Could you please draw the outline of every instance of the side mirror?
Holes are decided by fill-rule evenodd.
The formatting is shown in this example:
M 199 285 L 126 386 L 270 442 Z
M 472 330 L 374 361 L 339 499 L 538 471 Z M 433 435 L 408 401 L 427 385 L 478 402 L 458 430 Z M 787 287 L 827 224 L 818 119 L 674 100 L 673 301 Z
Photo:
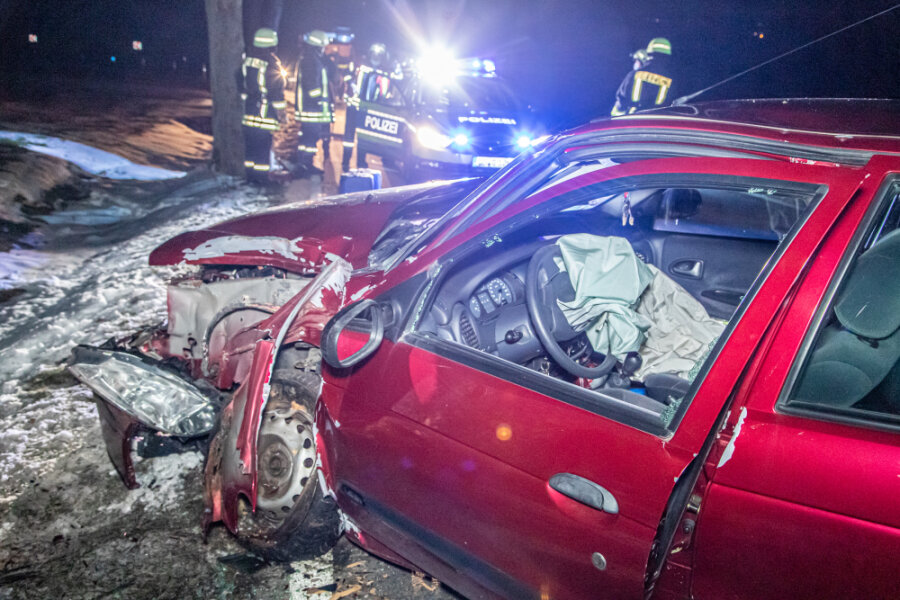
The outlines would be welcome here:
M 384 323 L 382 311 L 377 303 L 370 298 L 350 305 L 338 312 L 324 328 L 321 341 L 323 358 L 328 365 L 337 369 L 345 369 L 354 366 L 374 353 L 382 343 L 384 332 Z

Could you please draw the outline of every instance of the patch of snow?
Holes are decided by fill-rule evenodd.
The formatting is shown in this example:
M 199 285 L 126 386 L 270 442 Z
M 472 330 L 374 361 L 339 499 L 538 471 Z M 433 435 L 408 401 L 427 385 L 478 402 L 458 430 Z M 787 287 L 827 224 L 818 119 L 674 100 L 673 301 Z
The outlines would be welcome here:
M 261 195 L 248 195 L 246 187 L 224 191 L 208 202 L 197 205 L 174 220 L 162 210 L 161 223 L 153 223 L 151 215 L 144 219 L 134 237 L 110 247 L 69 249 L 62 251 L 47 249 L 9 254 L 20 261 L 14 263 L 5 256 L 0 261 L 0 289 L 22 288 L 27 291 L 13 302 L 0 305 L 0 382 L 26 378 L 44 365 L 51 365 L 65 359 L 73 346 L 80 343 L 98 344 L 112 337 L 123 337 L 146 325 L 163 322 L 166 317 L 166 285 L 172 277 L 189 273 L 194 267 L 183 265 L 168 267 L 149 267 L 146 257 L 160 242 L 189 229 L 196 229 L 255 210 L 266 203 Z
M 130 491 L 122 501 L 98 507 L 101 511 L 129 513 L 139 504 L 156 509 L 166 509 L 175 506 L 183 496 L 184 476 L 188 472 L 199 468 L 203 462 L 203 455 L 198 452 L 185 452 L 145 460 L 141 462 L 136 474 L 140 488 Z
M 183 177 L 186 173 L 135 164 L 120 156 L 79 143 L 43 135 L 9 131 L 0 131 L 0 139 L 7 139 L 32 151 L 56 157 L 71 162 L 87 172 L 111 179 L 121 179 L 149 181 Z
M 35 393 L 20 397 L 13 391 L 18 382 L 13 380 L 5 383 L 0 398 L 0 484 L 4 489 L 13 478 L 27 473 L 29 478 L 37 481 L 44 474 L 51 469 L 60 455 L 72 452 L 84 444 L 84 439 L 76 439 L 71 430 L 86 427 L 93 427 L 99 436 L 99 422 L 91 391 L 86 386 L 78 385 L 50 390 L 45 393 Z M 15 500 L 13 496 L 4 500 Z
M 324 555 L 313 559 L 291 563 L 293 571 L 288 578 L 289 600 L 300 600 L 325 599 L 320 589 L 335 582 L 332 551 L 330 551 Z

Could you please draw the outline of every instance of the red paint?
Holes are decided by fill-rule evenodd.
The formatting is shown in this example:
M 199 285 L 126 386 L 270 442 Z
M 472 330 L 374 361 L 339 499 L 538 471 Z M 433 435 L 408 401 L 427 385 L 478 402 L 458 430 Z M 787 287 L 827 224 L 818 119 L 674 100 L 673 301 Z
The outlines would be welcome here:
M 167 241 L 152 252 L 149 258 L 150 265 L 165 265 L 182 263 L 272 266 L 300 273 L 316 273 L 327 263 L 326 252 L 340 256 L 357 268 L 365 266 L 368 254 L 374 240 L 397 205 L 435 185 L 350 194 L 336 199 L 340 204 L 302 202 L 221 223 L 211 228 L 183 233 Z M 241 252 L 220 257 L 185 261 L 185 250 L 195 249 L 208 241 L 225 236 L 270 237 L 298 240 L 297 245 L 305 250 L 294 260 L 272 252 Z
M 779 598 L 789 592 L 795 598 L 890 598 L 896 596 L 896 564 L 890 558 L 900 549 L 900 516 L 895 508 L 900 494 L 900 441 L 897 434 L 780 413 L 776 404 L 799 349 L 826 290 L 888 167 L 898 162 L 877 159 L 867 169 L 872 173 L 818 251 L 772 335 L 772 344 L 757 359 L 756 366 L 738 395 L 731 420 L 733 426 L 737 409 L 743 405 L 747 412 L 731 458 L 715 474 L 714 483 L 702 507 L 696 549 L 695 593 L 700 597 Z M 734 549 L 739 547 L 744 559 L 734 563 Z
M 858 598 L 887 600 L 897 597 L 897 557 L 900 552 L 900 530 L 720 485 L 714 485 L 706 499 L 696 539 L 697 553 L 693 593 L 698 598 L 717 598 L 766 600 L 801 599 L 817 600 Z
M 243 472 L 249 474 L 256 472 L 256 445 L 259 423 L 263 407 L 267 398 L 267 391 L 269 386 L 275 347 L 271 341 L 261 341 L 257 343 L 253 358 L 250 377 L 247 382 L 247 399 L 238 435 L 238 444 Z M 255 510 L 255 484 L 252 490 L 253 494 L 252 499 Z

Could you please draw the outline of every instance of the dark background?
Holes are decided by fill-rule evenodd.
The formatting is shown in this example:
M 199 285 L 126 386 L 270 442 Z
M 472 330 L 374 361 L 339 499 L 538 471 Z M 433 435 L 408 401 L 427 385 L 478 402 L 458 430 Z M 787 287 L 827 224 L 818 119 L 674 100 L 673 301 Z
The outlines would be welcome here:
M 746 0 L 727 2 L 711 0 L 479 0 L 285 0 L 279 53 L 287 60 L 296 55 L 298 36 L 307 30 L 345 25 L 353 28 L 359 51 L 376 41 L 385 42 L 396 57 L 408 56 L 424 43 L 440 43 L 462 56 L 479 55 L 495 59 L 499 70 L 525 102 L 533 104 L 547 125 L 556 129 L 608 114 L 615 90 L 632 63 L 627 55 L 657 36 L 669 37 L 679 69 L 676 95 L 684 95 L 894 5 L 896 0 L 849 2 Z M 18 73 L 58 73 L 90 78 L 141 77 L 204 86 L 202 66 L 208 62 L 203 0 L 25 0 L 1 22 L 0 70 Z M 785 97 L 900 97 L 900 13 L 898 9 L 704 94 L 698 99 Z M 132 39 L 144 42 L 144 52 L 131 50 Z M 39 44 L 27 44 L 27 33 L 38 34 Z

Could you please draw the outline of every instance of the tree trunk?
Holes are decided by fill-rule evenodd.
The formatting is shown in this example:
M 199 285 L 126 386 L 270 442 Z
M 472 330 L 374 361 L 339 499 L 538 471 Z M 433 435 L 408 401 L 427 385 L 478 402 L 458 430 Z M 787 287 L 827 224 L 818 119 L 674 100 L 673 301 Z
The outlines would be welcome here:
M 242 0 L 205 0 L 208 29 L 210 57 L 210 86 L 213 103 L 212 121 L 213 141 L 213 161 L 216 169 L 226 174 L 239 176 L 244 174 L 244 150 L 241 120 L 243 110 L 237 84 L 244 46 L 242 27 Z

